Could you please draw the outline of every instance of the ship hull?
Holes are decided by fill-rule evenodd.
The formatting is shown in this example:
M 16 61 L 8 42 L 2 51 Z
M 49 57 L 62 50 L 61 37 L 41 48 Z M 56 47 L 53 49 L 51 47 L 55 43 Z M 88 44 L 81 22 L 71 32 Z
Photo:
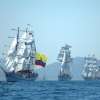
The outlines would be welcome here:
M 58 76 L 58 81 L 71 81 L 71 77 L 69 76 Z
M 7 82 L 12 82 L 25 81 L 35 81 L 37 79 L 38 75 L 39 74 L 36 74 L 33 76 L 26 78 L 27 77 L 23 77 L 15 73 L 6 73 L 6 76 Z
M 100 80 L 99 78 L 95 78 L 89 77 L 84 77 L 82 78 L 86 81 L 96 81 Z

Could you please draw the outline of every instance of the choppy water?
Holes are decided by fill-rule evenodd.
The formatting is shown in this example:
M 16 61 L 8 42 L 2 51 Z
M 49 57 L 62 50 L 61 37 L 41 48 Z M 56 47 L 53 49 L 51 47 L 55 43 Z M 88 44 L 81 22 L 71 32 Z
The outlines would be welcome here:
M 97 83 L 96 81 L 94 82 L 78 81 L 65 82 L 55 81 L 43 81 L 45 82 L 39 81 L 35 81 L 37 82 L 17 82 L 11 85 L 5 86 L 4 91 L 1 86 L 0 91 L 0 100 L 100 100 L 100 84 L 99 80 Z

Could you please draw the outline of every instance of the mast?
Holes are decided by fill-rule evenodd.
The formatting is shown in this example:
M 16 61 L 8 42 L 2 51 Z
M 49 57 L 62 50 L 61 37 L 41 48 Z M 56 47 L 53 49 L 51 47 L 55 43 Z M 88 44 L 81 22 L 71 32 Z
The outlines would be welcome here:
M 18 43 L 19 37 L 19 26 L 18 28 L 17 39 L 16 52 L 17 50 L 17 49 L 19 42 Z
M 31 46 L 30 59 L 30 64 L 31 62 L 30 66 L 27 66 L 27 69 L 33 71 L 34 69 L 34 63 L 35 59 L 34 61 L 36 52 L 35 44 L 35 40 L 34 40 L 33 36 L 32 32 L 33 34 L 33 31 L 27 31 L 28 29 L 27 27 L 26 29 L 26 33 L 29 32 L 29 36 L 30 34 L 31 36 L 30 40 L 33 40 L 29 42 L 31 42 L 34 41 L 31 45 L 29 46 Z M 26 44 L 27 46 L 27 43 Z M 34 43 L 34 44 L 33 45 L 33 43 Z
M 36 54 L 36 50 L 35 43 L 35 39 L 34 42 L 34 48 L 32 43 L 31 48 L 31 52 L 32 50 L 31 55 L 31 61 L 32 65 L 30 66 L 33 66 L 33 69 L 30 70 L 34 71 L 34 67 L 35 59 L 34 61 Z M 31 31 L 31 33 L 33 39 L 33 35 Z
M 22 32 L 20 31 L 25 32 L 24 30 L 19 30 L 19 26 L 18 29 L 11 29 L 17 31 L 17 41 L 16 50 L 16 54 L 15 55 L 17 56 L 18 49 L 19 43 L 19 31 Z M 14 58 L 12 66 L 14 66 L 15 59 Z M 14 73 L 16 68 L 17 67 L 14 67 Z M 16 58 L 16 57 L 15 56 L 15 58 Z
M 6 64 L 4 65 L 8 66 L 6 67 L 10 69 L 8 70 L 14 70 L 14 62 L 16 57 L 18 44 L 19 32 L 19 26 L 18 29 L 11 29 L 14 30 L 18 31 L 17 36 L 13 37 L 8 36 L 8 38 L 14 38 L 14 39 L 11 45 L 9 50 L 8 51 L 8 57 L 6 59 Z
M 19 28 L 18 26 L 18 30 L 17 29 L 13 29 L 11 30 L 15 30 L 18 31 L 17 35 L 17 40 L 16 51 L 18 46 L 18 45 L 19 33 Z

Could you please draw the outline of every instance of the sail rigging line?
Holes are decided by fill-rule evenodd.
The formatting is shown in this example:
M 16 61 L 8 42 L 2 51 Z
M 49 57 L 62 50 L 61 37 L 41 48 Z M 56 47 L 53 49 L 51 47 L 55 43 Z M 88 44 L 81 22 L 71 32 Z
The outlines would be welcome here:
M 30 53 L 32 54 L 30 56 L 25 56 L 27 57 L 30 58 L 28 59 L 29 61 L 28 62 L 30 62 L 30 61 L 32 58 L 35 58 L 35 57 L 33 57 L 34 56 L 34 52 L 33 51 L 34 51 L 34 48 L 32 47 L 33 44 L 31 44 L 31 48 L 30 49 L 31 49 L 31 52 Z M 21 41 L 25 43 L 25 46 L 27 46 L 27 44 L 26 43 L 27 41 L 23 41 L 21 40 Z M 25 32 L 26 32 L 26 35 L 28 31 L 27 31 L 28 29 L 26 28 L 26 31 Z M 26 66 L 28 70 L 30 66 Z M 26 40 L 26 38 L 24 37 L 24 40 Z M 18 62 L 19 64 L 21 64 Z M 30 64 L 33 65 L 33 64 Z M 30 31 L 29 31 L 30 32 Z M 31 31 L 32 32 L 32 31 Z M 23 37 L 23 36 L 22 36 Z M 22 38 L 23 39 L 23 38 Z M 35 45 L 35 44 L 34 44 Z M 25 49 L 25 48 L 24 49 Z M 29 49 L 29 48 L 28 48 Z M 35 53 L 36 53 L 36 52 Z M 24 56 L 23 56 L 24 57 Z M 30 60 L 29 59 L 30 59 Z M 27 63 L 26 63 L 27 64 Z M 28 64 L 29 65 L 29 64 Z

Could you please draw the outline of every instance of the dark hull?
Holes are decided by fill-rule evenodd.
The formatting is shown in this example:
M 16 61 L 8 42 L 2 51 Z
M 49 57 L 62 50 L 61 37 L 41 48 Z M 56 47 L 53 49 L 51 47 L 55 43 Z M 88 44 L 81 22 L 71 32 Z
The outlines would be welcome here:
M 100 79 L 100 78 L 96 78 L 90 77 L 84 77 L 82 78 L 86 81 L 99 81 Z
M 12 82 L 25 81 L 35 81 L 37 79 L 38 75 L 39 74 L 35 74 L 30 77 L 27 77 L 21 76 L 15 73 L 6 73 L 6 78 L 8 82 Z

